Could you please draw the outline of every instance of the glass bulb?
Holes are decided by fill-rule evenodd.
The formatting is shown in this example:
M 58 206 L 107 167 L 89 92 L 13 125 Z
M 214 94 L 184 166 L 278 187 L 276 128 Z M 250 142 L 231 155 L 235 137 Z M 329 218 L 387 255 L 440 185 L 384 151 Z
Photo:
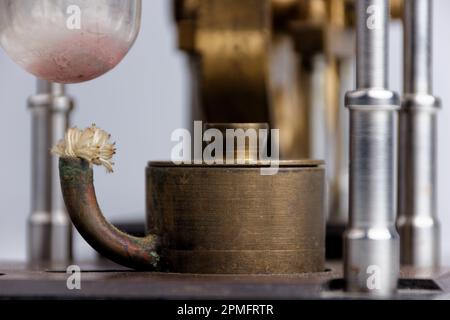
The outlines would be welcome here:
M 0 0 L 0 44 L 12 59 L 23 68 L 37 77 L 49 81 L 59 83 L 78 83 L 94 79 L 113 69 L 126 55 L 134 43 L 140 29 L 141 9 L 141 0 Z

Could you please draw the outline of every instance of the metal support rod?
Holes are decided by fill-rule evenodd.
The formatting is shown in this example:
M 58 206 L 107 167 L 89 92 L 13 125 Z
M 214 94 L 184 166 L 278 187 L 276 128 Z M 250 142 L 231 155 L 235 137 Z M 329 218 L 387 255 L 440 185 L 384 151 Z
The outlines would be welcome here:
M 404 28 L 404 90 L 405 94 L 418 94 L 416 93 L 429 94 L 432 92 L 432 78 L 431 74 L 432 56 L 432 0 L 412 0 L 404 2 L 404 16 L 403 20 Z
M 388 60 L 388 44 L 389 38 L 388 25 L 390 20 L 389 15 L 390 10 L 387 1 L 363 1 L 357 0 L 356 8 L 357 20 L 357 76 L 357 88 L 364 89 L 378 88 L 383 89 L 387 88 L 388 80 L 387 64 Z
M 344 237 L 344 272 L 348 291 L 369 293 L 378 296 L 387 296 L 396 291 L 399 273 L 399 238 L 395 225 L 396 213 L 397 149 L 398 112 L 400 103 L 398 95 L 388 90 L 387 66 L 389 19 L 389 0 L 356 0 L 357 22 L 357 91 L 347 93 L 346 104 L 350 111 L 350 197 L 349 202 L 350 218 L 348 227 Z
M 399 182 L 399 213 L 397 224 L 401 239 L 401 260 L 402 264 L 418 267 L 434 267 L 439 265 L 440 241 L 439 224 L 437 214 L 436 160 L 437 146 L 437 111 L 440 106 L 440 101 L 432 95 L 432 0 L 409 0 L 404 2 L 404 94 L 402 111 L 400 115 Z
M 64 135 L 69 123 L 69 115 L 73 108 L 73 100 L 65 95 L 64 85 L 51 83 L 41 80 L 37 80 L 37 93 L 29 98 L 28 105 L 32 114 L 32 189 L 31 212 L 28 223 L 28 258 L 30 263 L 57 262 L 65 262 L 72 259 L 72 225 L 68 217 L 62 197 L 60 187 L 57 160 L 50 155 L 50 148 Z

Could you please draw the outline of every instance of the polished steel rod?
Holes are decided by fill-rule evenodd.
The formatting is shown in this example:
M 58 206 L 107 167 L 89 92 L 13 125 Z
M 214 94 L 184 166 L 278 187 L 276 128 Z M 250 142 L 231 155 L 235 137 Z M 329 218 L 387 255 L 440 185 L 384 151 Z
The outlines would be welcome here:
M 396 216 L 397 158 L 397 146 L 398 112 L 400 105 L 399 96 L 388 89 L 387 77 L 388 73 L 387 61 L 389 28 L 389 0 L 356 0 L 357 22 L 357 90 L 346 94 L 346 104 L 350 111 L 350 186 L 349 209 L 350 219 L 344 238 L 344 271 L 347 290 L 351 292 L 366 293 L 377 296 L 388 296 L 396 291 L 399 274 L 399 238 L 395 225 Z
M 387 63 L 388 65 L 388 52 L 387 50 L 389 38 L 388 26 L 390 21 L 388 1 L 379 0 L 369 1 L 361 1 L 357 0 L 356 8 L 357 20 L 357 25 L 356 29 L 357 35 L 357 88 L 363 89 L 380 88 L 387 88 L 388 80 Z
M 399 180 L 399 213 L 397 224 L 401 239 L 401 264 L 419 267 L 435 267 L 439 265 L 440 255 L 440 230 L 437 212 L 437 184 L 436 180 L 437 154 L 437 112 L 440 106 L 440 101 L 432 95 L 432 0 L 407 0 L 404 5 L 404 88 L 403 107 L 400 116 Z
M 431 76 L 432 67 L 432 0 L 410 0 L 404 2 L 404 16 L 403 20 L 404 28 L 404 92 L 416 94 L 420 93 L 429 95 L 432 91 L 432 74 Z
M 30 263 L 67 262 L 72 258 L 72 227 L 63 202 L 60 188 L 57 161 L 50 154 L 50 150 L 57 140 L 63 137 L 68 126 L 70 113 L 73 108 L 73 101 L 65 95 L 64 85 L 51 83 L 41 80 L 37 80 L 37 93 L 29 98 L 28 103 L 32 116 L 32 188 L 31 211 L 28 222 L 28 259 Z

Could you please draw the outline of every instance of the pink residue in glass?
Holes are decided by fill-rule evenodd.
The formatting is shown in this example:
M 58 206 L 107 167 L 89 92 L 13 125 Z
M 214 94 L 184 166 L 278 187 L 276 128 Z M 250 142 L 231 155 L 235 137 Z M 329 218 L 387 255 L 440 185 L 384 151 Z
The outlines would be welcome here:
M 115 39 L 110 36 L 103 36 L 87 33 L 82 33 L 59 42 L 47 48 L 34 57 L 27 67 L 28 71 L 40 78 L 50 81 L 63 84 L 85 82 L 96 78 L 113 69 L 124 57 L 128 51 L 129 45 L 123 41 Z

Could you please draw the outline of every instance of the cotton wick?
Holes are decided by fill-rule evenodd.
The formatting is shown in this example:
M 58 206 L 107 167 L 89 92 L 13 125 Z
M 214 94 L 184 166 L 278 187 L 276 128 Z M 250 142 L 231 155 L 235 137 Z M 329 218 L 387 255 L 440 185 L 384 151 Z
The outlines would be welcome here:
M 64 138 L 60 141 L 52 148 L 51 153 L 64 158 L 80 158 L 85 160 L 92 165 L 104 166 L 108 172 L 113 172 L 113 165 L 112 158 L 116 152 L 115 143 L 110 142 L 111 135 L 99 128 L 95 124 L 84 130 L 79 129 L 76 127 L 68 129 Z

